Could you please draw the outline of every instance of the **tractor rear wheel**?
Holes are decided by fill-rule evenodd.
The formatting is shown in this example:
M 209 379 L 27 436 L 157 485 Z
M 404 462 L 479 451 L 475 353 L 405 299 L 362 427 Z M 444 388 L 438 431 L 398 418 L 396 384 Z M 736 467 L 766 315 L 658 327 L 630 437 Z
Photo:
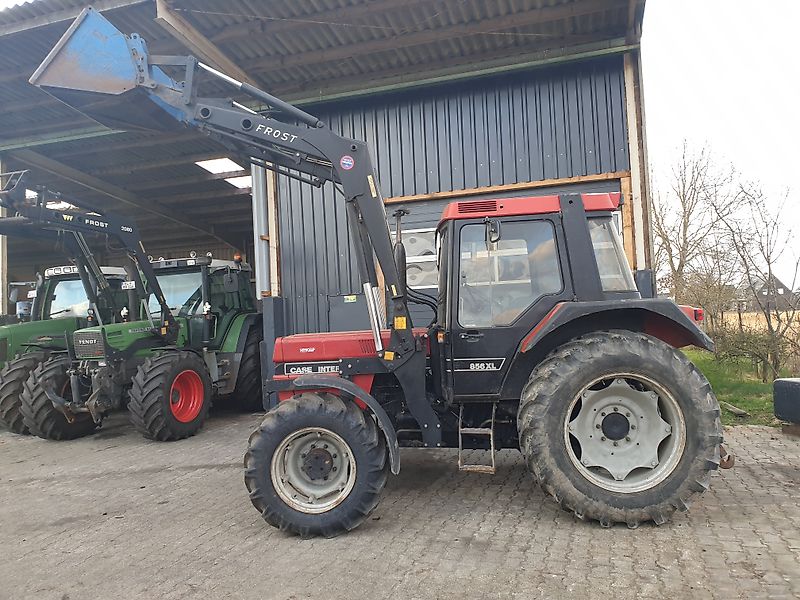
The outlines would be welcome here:
M 231 398 L 236 408 L 250 412 L 263 412 L 261 367 L 260 356 L 260 343 L 263 338 L 262 326 L 258 323 L 248 331 L 237 377 L 236 385 Z
M 676 509 L 687 510 L 690 498 L 708 489 L 711 470 L 718 469 L 722 436 L 718 403 L 707 380 L 682 353 L 659 340 L 643 334 L 626 331 L 595 332 L 560 346 L 534 370 L 522 394 L 518 417 L 520 447 L 528 466 L 544 490 L 578 517 L 596 520 L 606 527 L 618 522 L 634 527 L 645 521 L 664 524 Z
M 44 357 L 42 353 L 33 352 L 15 356 L 0 372 L 0 425 L 5 426 L 9 431 L 19 434 L 30 434 L 29 429 L 24 423 L 22 415 L 20 411 L 21 397 L 25 382 Z
M 306 537 L 319 535 L 333 537 L 353 529 L 363 522 L 377 506 L 381 492 L 388 478 L 389 465 L 385 441 L 372 417 L 362 411 L 353 402 L 346 402 L 331 394 L 308 392 L 283 402 L 267 413 L 263 421 L 250 437 L 248 450 L 244 459 L 246 484 L 252 503 L 266 521 L 274 527 Z
M 63 356 L 56 356 L 38 365 L 25 382 L 20 407 L 24 422 L 32 434 L 51 440 L 73 440 L 93 433 L 97 426 L 88 413 L 75 414 L 72 422 L 68 421 L 65 415 L 55 408 L 47 394 L 47 390 L 69 401 L 72 397 L 70 381 L 67 371 L 70 365 L 70 358 Z
M 202 359 L 192 352 L 164 352 L 146 360 L 137 370 L 132 382 L 128 406 L 130 417 L 135 428 L 147 438 L 159 441 L 172 441 L 187 438 L 197 433 L 203 425 L 211 405 L 211 383 L 209 374 Z

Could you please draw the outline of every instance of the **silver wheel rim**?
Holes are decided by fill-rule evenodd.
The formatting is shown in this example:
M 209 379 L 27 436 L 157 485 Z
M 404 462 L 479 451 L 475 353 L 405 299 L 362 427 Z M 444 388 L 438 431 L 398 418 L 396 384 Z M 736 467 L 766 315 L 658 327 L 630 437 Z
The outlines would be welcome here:
M 294 432 L 286 437 L 278 446 L 271 461 L 271 478 L 274 489 L 285 503 L 297 511 L 309 514 L 318 514 L 331 510 L 345 500 L 354 487 L 356 479 L 356 464 L 350 447 L 339 435 L 327 429 L 319 427 L 308 427 Z
M 571 401 L 564 423 L 564 439 L 569 457 L 581 475 L 594 484 L 611 492 L 634 493 L 650 489 L 662 482 L 674 471 L 683 455 L 686 441 L 686 427 L 683 412 L 671 394 L 651 379 L 640 375 L 625 373 L 614 373 L 595 379 L 583 388 Z

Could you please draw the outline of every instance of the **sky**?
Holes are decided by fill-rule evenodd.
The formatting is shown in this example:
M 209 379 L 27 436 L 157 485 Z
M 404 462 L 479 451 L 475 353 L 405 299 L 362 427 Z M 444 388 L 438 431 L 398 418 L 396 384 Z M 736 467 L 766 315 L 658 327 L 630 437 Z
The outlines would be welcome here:
M 685 138 L 690 149 L 706 145 L 716 161 L 723 165 L 733 164 L 744 179 L 760 181 L 769 196 L 769 208 L 777 210 L 787 189 L 790 194 L 784 210 L 786 226 L 800 239 L 800 59 L 798 44 L 800 21 L 800 2 L 792 0 L 647 0 L 643 27 L 642 62 L 648 153 L 656 184 L 666 181 Z M 788 256 L 778 267 L 778 277 L 790 284 L 794 263 Z M 800 240 L 792 248 L 796 256 L 800 251 Z

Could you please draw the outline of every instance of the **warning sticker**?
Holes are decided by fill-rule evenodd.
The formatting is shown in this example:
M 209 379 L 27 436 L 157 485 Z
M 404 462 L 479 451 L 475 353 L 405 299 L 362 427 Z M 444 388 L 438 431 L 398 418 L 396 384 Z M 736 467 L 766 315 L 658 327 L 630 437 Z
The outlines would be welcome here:
M 343 155 L 340 160 L 340 165 L 342 169 L 346 170 L 350 170 L 355 166 L 355 162 L 352 156 L 348 155 Z

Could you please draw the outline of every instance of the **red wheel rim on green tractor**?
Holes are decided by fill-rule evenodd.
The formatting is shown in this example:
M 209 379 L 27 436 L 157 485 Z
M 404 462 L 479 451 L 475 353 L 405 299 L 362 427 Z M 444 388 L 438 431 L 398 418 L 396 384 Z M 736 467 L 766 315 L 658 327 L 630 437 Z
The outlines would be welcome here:
M 175 378 L 170 389 L 170 408 L 173 415 L 179 422 L 186 423 L 190 422 L 198 416 L 202 409 L 204 401 L 204 386 L 201 377 L 193 370 L 187 369 L 178 374 Z

